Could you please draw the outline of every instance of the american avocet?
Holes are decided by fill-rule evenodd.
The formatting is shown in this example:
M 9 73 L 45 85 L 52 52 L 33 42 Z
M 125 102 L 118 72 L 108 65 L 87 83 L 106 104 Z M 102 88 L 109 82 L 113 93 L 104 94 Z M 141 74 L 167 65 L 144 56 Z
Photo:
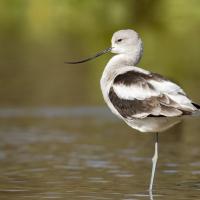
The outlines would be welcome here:
M 149 191 L 152 191 L 154 177 L 158 155 L 158 132 L 161 132 L 169 128 L 180 121 L 180 116 L 187 115 L 191 115 L 200 108 L 198 104 L 193 103 L 186 95 L 184 91 L 176 84 L 158 74 L 147 71 L 136 66 L 140 60 L 143 50 L 142 41 L 139 36 L 135 31 L 129 29 L 127 30 L 121 30 L 114 33 L 111 41 L 112 45 L 111 47 L 104 50 L 89 58 L 83 60 L 72 62 L 65 62 L 71 64 L 83 63 L 111 51 L 113 53 L 117 54 L 110 59 L 103 72 L 100 83 L 104 99 L 111 111 L 120 118 L 126 122 L 129 126 L 142 132 L 154 132 L 156 137 L 155 144 L 155 151 L 152 160 L 152 170 L 149 188 Z

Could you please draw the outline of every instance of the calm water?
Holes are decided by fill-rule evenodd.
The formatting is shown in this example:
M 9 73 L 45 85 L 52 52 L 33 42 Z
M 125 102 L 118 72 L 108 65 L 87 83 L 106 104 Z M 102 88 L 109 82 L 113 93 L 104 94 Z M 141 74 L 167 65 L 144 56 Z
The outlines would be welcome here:
M 0 199 L 68 199 L 105 200 L 110 199 L 137 200 L 150 199 L 147 189 L 148 187 L 151 169 L 151 159 L 154 149 L 153 142 L 153 138 L 151 134 L 142 135 L 131 129 L 114 117 L 106 108 L 102 107 L 50 108 L 8 108 L 0 109 Z M 187 119 L 167 132 L 160 134 L 160 142 L 158 168 L 156 174 L 155 189 L 153 198 L 157 200 L 162 199 L 175 199 L 179 200 L 192 199 L 200 199 L 200 149 L 199 132 L 200 126 L 198 117 L 191 119 Z

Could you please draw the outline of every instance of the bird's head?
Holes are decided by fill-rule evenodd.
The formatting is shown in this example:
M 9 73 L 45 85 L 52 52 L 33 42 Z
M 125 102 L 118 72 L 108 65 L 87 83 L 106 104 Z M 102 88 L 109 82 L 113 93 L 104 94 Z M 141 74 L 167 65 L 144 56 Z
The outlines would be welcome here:
M 138 57 L 138 60 L 141 56 L 142 52 L 142 42 L 138 34 L 138 33 L 133 30 L 129 29 L 125 29 L 127 30 L 120 30 L 114 33 L 111 40 L 111 47 L 108 48 L 100 52 L 93 56 L 79 61 L 66 62 L 64 63 L 71 64 L 76 64 L 86 62 L 93 59 L 98 57 L 108 52 L 110 52 L 118 54 L 129 54 Z
M 112 53 L 121 54 L 130 54 L 134 52 L 138 49 L 142 49 L 142 42 L 140 38 L 138 33 L 133 30 L 129 29 L 125 30 L 121 30 L 114 33 L 111 40 L 112 45 L 112 49 L 111 51 Z

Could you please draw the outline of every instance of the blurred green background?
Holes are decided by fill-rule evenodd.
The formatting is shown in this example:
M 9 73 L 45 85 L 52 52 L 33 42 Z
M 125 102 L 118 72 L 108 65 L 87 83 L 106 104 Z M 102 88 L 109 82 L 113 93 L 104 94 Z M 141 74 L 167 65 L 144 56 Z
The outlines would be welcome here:
M 88 105 L 104 105 L 99 86 L 99 80 L 104 67 L 111 55 L 106 55 L 94 61 L 85 64 L 73 66 L 64 64 L 64 61 L 69 60 L 80 59 L 91 55 L 109 46 L 112 33 L 120 29 L 131 28 L 139 32 L 144 42 L 144 56 L 139 66 L 155 72 L 161 73 L 180 84 L 195 101 L 200 101 L 199 87 L 200 85 L 200 58 L 199 54 L 200 50 L 200 0 L 42 0 L 0 0 L 0 7 L 0 81 L 1 85 L 0 90 L 0 106 L 65 106 Z

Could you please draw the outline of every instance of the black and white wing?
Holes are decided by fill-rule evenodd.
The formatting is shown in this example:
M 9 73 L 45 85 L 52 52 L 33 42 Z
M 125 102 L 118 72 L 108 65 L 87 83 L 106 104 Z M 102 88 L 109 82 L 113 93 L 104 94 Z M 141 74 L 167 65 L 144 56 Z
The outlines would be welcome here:
M 177 85 L 158 74 L 148 72 L 139 68 L 133 67 L 136 69 L 127 71 L 116 76 L 110 89 L 109 94 L 109 98 L 111 102 L 117 111 L 125 118 L 144 118 L 148 116 L 167 116 L 165 117 L 179 116 L 185 114 L 189 114 L 193 112 L 197 109 L 191 101 L 186 95 L 184 91 Z

